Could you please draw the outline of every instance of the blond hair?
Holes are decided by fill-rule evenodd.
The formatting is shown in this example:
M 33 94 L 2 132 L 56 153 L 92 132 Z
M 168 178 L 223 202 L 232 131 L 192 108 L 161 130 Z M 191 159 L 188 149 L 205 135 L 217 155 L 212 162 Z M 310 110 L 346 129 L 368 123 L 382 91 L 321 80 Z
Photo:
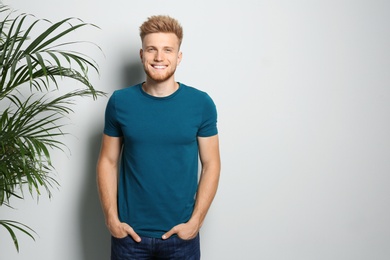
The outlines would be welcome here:
M 178 37 L 179 41 L 179 45 L 180 47 L 183 37 L 183 31 L 182 27 L 179 22 L 175 19 L 169 16 L 165 15 L 155 15 L 157 16 L 152 16 L 147 19 L 140 27 L 140 36 L 142 41 L 147 34 L 153 33 L 157 33 L 161 32 L 166 33 L 173 33 Z

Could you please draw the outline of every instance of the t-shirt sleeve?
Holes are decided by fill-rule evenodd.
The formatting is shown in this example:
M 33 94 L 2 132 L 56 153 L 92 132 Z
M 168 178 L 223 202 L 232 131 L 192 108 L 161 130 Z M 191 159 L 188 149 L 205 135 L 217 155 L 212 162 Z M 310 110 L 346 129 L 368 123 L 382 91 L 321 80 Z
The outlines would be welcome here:
M 218 134 L 217 123 L 217 110 L 215 105 L 211 97 L 206 94 L 206 95 L 203 106 L 203 110 L 202 119 L 203 119 L 197 134 L 200 137 L 207 137 L 212 136 Z
M 116 103 L 116 95 L 115 91 L 111 97 L 110 97 L 106 107 L 105 113 L 105 117 L 104 134 L 114 137 L 119 137 L 123 136 L 123 135 L 118 119 Z

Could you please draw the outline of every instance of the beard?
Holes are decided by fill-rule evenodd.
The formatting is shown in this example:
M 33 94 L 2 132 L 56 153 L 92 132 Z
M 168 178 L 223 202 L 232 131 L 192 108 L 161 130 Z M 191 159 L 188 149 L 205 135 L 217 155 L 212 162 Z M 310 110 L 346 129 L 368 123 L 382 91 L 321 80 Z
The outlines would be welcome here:
M 174 75 L 176 68 L 172 70 L 168 71 L 167 72 L 163 74 L 157 73 L 153 73 L 149 70 L 145 68 L 144 69 L 144 70 L 148 77 L 154 81 L 160 83 L 165 81 L 172 77 Z

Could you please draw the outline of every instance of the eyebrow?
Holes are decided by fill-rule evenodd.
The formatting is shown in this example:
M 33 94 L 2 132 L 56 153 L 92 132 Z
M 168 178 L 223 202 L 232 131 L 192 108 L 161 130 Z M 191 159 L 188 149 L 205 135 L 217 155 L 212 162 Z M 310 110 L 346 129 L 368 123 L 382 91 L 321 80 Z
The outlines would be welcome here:
M 152 45 L 149 45 L 145 46 L 145 48 L 159 48 L 156 46 Z M 164 46 L 161 48 L 166 49 L 167 48 L 171 49 L 175 49 L 175 47 L 171 46 Z

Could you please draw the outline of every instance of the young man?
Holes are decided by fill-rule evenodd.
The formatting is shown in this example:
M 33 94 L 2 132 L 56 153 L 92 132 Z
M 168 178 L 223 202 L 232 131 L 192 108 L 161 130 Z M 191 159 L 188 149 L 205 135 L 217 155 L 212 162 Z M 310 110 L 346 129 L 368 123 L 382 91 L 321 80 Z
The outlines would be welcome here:
M 100 156 L 97 167 L 97 179 L 99 194 L 107 225 L 112 236 L 111 259 L 200 259 L 199 231 L 217 190 L 220 171 L 220 161 L 217 124 L 217 112 L 212 99 L 204 92 L 175 81 L 174 76 L 175 71 L 182 58 L 180 47 L 183 35 L 182 28 L 178 21 L 168 16 L 152 16 L 140 26 L 142 45 L 140 56 L 146 75 L 146 82 L 124 89 L 115 91 L 110 98 L 106 108 L 104 132 Z M 201 163 L 201 174 L 198 183 L 198 166 L 199 158 Z

